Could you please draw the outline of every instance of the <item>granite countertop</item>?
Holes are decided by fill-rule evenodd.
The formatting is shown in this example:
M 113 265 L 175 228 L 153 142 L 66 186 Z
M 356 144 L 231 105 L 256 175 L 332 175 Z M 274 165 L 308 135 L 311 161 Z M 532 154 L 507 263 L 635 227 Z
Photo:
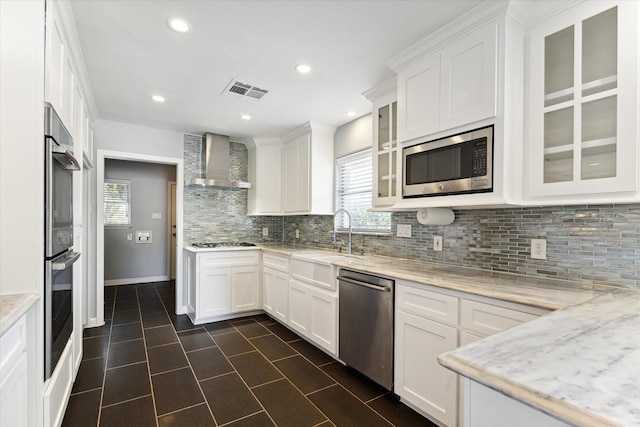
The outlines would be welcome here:
M 440 364 L 462 375 L 571 424 L 583 426 L 640 426 L 640 343 L 638 336 L 640 329 L 640 293 L 636 290 L 618 289 L 584 303 L 556 311 L 524 324 L 439 356 Z
M 328 254 L 339 255 L 330 261 L 337 266 L 419 283 L 527 305 L 551 310 L 555 310 L 584 302 L 610 291 L 615 288 L 590 284 L 572 282 L 477 269 L 382 256 L 366 256 L 339 254 L 333 251 L 327 251 Z M 259 245 L 265 251 L 289 256 L 311 251 L 320 252 L 308 246 L 280 244 L 272 245 Z
M 36 293 L 25 293 L 23 294 L 12 294 L 0 295 L 0 335 L 2 335 L 23 315 L 36 303 L 39 297 Z

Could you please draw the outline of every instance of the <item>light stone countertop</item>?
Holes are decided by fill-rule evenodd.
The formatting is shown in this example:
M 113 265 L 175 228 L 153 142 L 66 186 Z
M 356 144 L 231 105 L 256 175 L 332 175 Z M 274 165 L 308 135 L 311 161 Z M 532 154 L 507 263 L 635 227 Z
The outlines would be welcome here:
M 25 293 L 23 294 L 12 294 L 0 295 L 0 336 L 4 334 L 9 328 L 37 302 L 40 297 L 34 293 Z
M 396 258 L 379 256 L 367 256 L 339 254 L 334 251 L 326 251 L 331 255 L 343 255 L 330 260 L 334 265 L 345 268 L 351 268 L 356 270 L 443 288 L 527 305 L 551 310 L 555 310 L 584 302 L 610 291 L 615 288 L 604 286 L 533 277 L 509 273 L 499 272 Z M 311 251 L 316 252 L 322 251 L 308 246 L 277 244 L 259 245 L 263 251 L 289 256 Z
M 581 426 L 640 426 L 640 292 L 636 290 L 618 289 L 582 304 L 556 311 L 524 324 L 439 356 L 441 364 L 462 375 L 571 424 Z

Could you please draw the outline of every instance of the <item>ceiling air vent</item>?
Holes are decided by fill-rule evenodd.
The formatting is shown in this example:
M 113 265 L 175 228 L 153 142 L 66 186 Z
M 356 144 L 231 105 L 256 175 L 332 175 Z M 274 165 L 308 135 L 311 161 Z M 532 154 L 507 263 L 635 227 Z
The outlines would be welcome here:
M 258 101 L 262 99 L 269 91 L 264 89 L 241 82 L 233 79 L 223 92 L 224 95 L 236 97 L 254 101 Z

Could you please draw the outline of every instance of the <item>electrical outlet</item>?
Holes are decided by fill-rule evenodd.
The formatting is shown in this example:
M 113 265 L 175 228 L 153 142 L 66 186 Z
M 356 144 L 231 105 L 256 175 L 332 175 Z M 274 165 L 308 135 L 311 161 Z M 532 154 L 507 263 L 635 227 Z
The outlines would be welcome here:
M 266 237 L 269 235 L 269 231 L 268 227 L 264 227 L 262 231 L 263 236 Z
M 128 241 L 132 241 L 133 239 L 133 234 L 127 234 L 127 239 Z
M 434 251 L 442 251 L 443 245 L 443 237 L 441 236 L 434 236 L 433 247 Z
M 411 237 L 411 225 L 409 224 L 398 224 L 397 227 L 397 231 L 396 233 L 397 237 Z
M 546 239 L 531 239 L 531 258 L 534 259 L 546 260 Z
M 297 228 L 295 231 L 295 238 L 298 239 L 300 238 L 299 230 Z

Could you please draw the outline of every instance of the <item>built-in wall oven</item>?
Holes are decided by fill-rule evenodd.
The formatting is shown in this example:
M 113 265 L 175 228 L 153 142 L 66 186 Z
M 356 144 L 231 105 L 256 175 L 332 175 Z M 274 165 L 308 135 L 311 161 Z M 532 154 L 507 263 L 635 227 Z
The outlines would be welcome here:
M 44 300 L 45 308 L 45 379 L 50 378 L 71 335 L 73 327 L 73 265 L 80 255 L 72 250 L 73 244 L 73 171 L 81 169 L 73 154 L 73 140 L 51 105 L 45 103 L 45 136 L 44 140 L 45 158 L 45 249 L 44 254 L 45 288 Z

